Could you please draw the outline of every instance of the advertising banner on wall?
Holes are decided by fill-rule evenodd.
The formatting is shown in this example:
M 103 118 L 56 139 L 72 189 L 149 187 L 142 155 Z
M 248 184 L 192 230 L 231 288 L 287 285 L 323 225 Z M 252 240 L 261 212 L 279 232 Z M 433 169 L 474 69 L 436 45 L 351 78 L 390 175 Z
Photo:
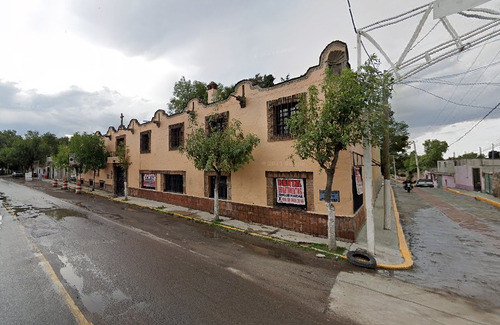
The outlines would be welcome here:
M 355 179 L 357 194 L 359 195 L 363 194 L 363 184 L 360 168 L 356 167 L 354 167 L 354 171 Z
M 142 186 L 146 188 L 156 188 L 156 174 L 152 174 L 143 174 L 143 182 Z
M 283 178 L 276 178 L 277 199 L 277 203 L 289 204 L 300 205 L 305 205 L 306 203 L 304 184 L 303 179 Z

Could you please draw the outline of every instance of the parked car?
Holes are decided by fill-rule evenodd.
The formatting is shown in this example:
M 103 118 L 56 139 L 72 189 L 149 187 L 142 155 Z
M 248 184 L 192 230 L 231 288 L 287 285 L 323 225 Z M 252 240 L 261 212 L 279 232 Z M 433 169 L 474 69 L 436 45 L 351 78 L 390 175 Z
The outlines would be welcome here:
M 24 173 L 23 172 L 15 171 L 14 171 L 11 176 L 14 177 L 24 177 Z
M 416 182 L 415 186 L 418 187 L 434 187 L 434 182 L 430 179 L 420 179 Z

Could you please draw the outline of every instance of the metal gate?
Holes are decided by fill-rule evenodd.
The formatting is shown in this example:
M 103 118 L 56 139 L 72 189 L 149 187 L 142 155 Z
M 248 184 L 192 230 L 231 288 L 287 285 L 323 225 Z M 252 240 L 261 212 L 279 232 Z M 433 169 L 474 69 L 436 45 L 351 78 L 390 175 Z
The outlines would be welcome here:
M 491 174 L 484 173 L 483 176 L 484 176 L 485 186 L 485 192 L 489 194 L 493 194 L 492 191 L 492 185 Z

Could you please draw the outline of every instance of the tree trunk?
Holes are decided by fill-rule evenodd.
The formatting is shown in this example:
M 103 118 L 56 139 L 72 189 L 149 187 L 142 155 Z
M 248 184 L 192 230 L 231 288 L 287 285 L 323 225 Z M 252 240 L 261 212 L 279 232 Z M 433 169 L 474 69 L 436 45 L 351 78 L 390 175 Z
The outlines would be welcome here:
M 326 202 L 326 206 L 328 213 L 328 247 L 332 250 L 336 250 L 337 248 L 336 242 L 335 221 L 335 208 L 331 202 Z
M 95 191 L 95 182 L 96 170 L 94 170 L 93 173 L 93 178 L 92 187 L 92 191 Z
M 124 200 L 127 201 L 128 199 L 127 181 L 127 175 L 128 169 L 124 171 Z
M 214 188 L 214 221 L 219 221 L 219 190 L 221 174 L 220 172 L 216 171 L 215 181 Z
M 334 250 L 337 248 L 336 243 L 335 219 L 335 209 L 331 201 L 331 194 L 333 182 L 334 171 L 330 169 L 326 171 L 327 177 L 327 181 L 325 189 L 325 203 L 327 210 L 328 220 L 327 218 L 328 234 L 328 247 Z

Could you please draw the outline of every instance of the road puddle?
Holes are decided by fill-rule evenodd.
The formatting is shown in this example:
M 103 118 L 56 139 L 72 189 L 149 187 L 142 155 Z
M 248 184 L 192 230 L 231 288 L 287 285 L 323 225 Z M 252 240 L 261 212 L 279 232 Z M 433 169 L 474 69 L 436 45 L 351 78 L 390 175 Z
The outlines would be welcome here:
M 69 285 L 78 291 L 78 294 L 83 304 L 91 313 L 95 313 L 100 315 L 104 315 L 105 310 L 108 305 L 126 300 L 130 300 L 131 298 L 118 289 L 116 289 L 110 292 L 108 291 L 99 292 L 95 291 L 89 292 L 89 288 L 85 284 L 84 278 L 77 273 L 77 269 L 71 264 L 66 256 L 58 255 L 59 260 L 65 265 L 60 270 L 60 274 Z
M 57 220 L 61 220 L 67 217 L 87 218 L 87 216 L 81 213 L 72 210 L 66 209 L 52 209 L 50 210 L 42 210 L 44 214 L 51 217 L 56 219 Z

